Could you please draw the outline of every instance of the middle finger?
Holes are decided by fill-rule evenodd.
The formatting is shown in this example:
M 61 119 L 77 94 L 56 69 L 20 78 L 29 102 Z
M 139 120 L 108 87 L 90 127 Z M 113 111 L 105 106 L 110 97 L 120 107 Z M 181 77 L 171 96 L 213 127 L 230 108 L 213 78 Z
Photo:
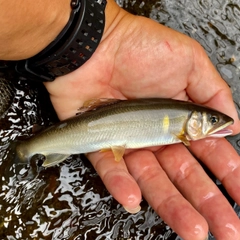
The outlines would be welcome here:
M 179 192 L 169 179 L 165 172 L 161 167 L 154 154 L 148 150 L 139 150 L 130 153 L 125 156 L 126 163 L 129 171 L 136 180 L 140 187 L 144 197 L 166 223 L 170 225 L 179 235 L 185 239 L 203 239 L 207 236 L 208 228 L 205 220 Z

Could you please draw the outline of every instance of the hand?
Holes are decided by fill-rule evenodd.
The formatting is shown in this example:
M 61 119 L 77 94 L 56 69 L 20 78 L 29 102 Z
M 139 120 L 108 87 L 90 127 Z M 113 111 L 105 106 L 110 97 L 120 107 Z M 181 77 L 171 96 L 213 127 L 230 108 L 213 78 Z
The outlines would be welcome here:
M 216 71 L 201 46 L 195 41 L 186 36 L 145 18 L 133 16 L 118 7 L 113 1 L 109 0 L 106 12 L 111 12 L 104 35 L 103 40 L 90 60 L 77 70 L 50 83 L 45 84 L 51 96 L 51 100 L 60 119 L 64 119 L 75 114 L 84 101 L 95 98 L 121 98 L 163 97 L 189 100 L 215 108 L 229 115 L 235 119 L 235 123 L 232 127 L 235 134 L 239 131 L 240 125 L 229 88 Z M 92 153 L 87 155 L 112 196 L 130 212 L 138 212 L 142 195 L 161 217 L 184 239 L 205 239 L 209 228 L 217 239 L 240 239 L 240 221 L 225 198 L 203 170 L 197 161 L 188 150 L 181 144 L 138 150 L 128 150 L 120 163 L 115 162 L 112 153 Z M 235 201 L 240 204 L 239 188 L 240 168 L 240 160 L 238 155 L 228 142 L 224 139 L 208 139 L 191 143 L 190 151 L 208 167 L 223 184 Z

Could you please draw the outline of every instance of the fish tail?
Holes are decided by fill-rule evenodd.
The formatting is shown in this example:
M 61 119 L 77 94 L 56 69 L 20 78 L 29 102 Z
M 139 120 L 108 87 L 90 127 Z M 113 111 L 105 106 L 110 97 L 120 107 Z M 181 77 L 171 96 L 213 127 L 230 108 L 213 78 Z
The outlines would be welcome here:
M 8 150 L 7 160 L 13 164 L 26 164 L 28 162 L 28 158 L 25 157 L 21 155 L 19 151 L 18 152 L 18 147 L 21 143 L 21 141 L 15 141 L 11 143 L 10 144 Z

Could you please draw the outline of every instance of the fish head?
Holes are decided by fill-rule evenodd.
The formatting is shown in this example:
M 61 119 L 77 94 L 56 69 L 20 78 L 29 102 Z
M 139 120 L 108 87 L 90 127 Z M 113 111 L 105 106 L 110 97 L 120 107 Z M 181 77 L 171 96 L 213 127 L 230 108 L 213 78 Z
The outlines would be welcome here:
M 224 137 L 232 134 L 232 130 L 225 128 L 234 123 L 232 118 L 218 111 L 209 109 L 208 111 L 193 111 L 190 116 L 186 124 L 186 133 L 187 137 L 191 140 L 196 140 L 208 137 Z

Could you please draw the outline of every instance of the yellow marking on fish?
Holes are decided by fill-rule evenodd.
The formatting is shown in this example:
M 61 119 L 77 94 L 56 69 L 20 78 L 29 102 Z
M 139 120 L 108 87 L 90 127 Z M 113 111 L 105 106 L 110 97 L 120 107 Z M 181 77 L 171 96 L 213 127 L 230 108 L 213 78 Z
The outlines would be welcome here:
M 167 133 L 169 128 L 170 122 L 169 117 L 167 114 L 165 117 L 164 115 L 163 122 L 163 129 L 164 133 Z

